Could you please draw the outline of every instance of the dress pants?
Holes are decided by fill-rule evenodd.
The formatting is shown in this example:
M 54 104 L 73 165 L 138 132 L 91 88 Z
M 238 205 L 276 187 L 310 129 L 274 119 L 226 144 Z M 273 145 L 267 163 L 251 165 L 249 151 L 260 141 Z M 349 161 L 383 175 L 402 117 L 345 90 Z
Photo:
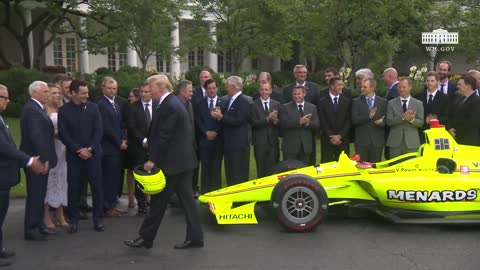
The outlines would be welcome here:
M 348 157 L 350 152 L 349 149 L 350 145 L 349 141 L 345 141 L 343 142 L 339 145 L 335 145 L 331 144 L 329 140 L 325 138 L 322 140 L 321 151 L 321 163 L 324 163 L 334 161 L 338 161 L 338 159 L 342 151 L 344 151 Z
M 225 173 L 228 187 L 230 186 L 244 182 L 249 179 L 249 167 L 250 147 L 248 146 L 241 149 L 229 150 L 224 150 L 224 157 Z
M 273 172 L 274 167 L 275 167 L 279 160 L 279 148 L 278 144 L 276 145 L 270 145 L 254 146 L 254 154 L 256 162 L 257 170 L 257 178 L 259 178 L 271 175 Z
M 190 170 L 178 174 L 170 175 L 166 175 L 166 187 L 161 193 L 151 196 L 151 206 L 150 211 L 145 218 L 139 231 L 139 236 L 148 241 L 153 241 L 156 237 L 158 230 L 163 218 L 170 199 L 173 193 L 176 193 L 185 212 L 187 225 L 185 241 L 199 242 L 203 241 L 203 232 L 201 226 L 198 212 L 193 194 L 191 182 L 192 176 L 192 171 Z
M 45 227 L 43 220 L 44 214 L 44 202 L 46 194 L 47 188 L 48 178 L 48 174 L 43 175 L 43 174 L 36 175 L 29 169 L 25 169 L 26 183 L 27 190 L 25 211 L 24 230 L 24 234 L 26 235 L 37 232 Z
M 77 157 L 67 157 L 67 164 L 68 170 L 67 174 L 68 188 L 68 205 L 67 212 L 71 223 L 78 224 L 79 218 L 79 201 L 82 179 L 88 179 L 92 190 L 93 218 L 94 224 L 103 223 L 103 199 L 102 178 L 101 157 L 95 155 L 87 160 L 83 160 Z
M 2 227 L 3 229 L 3 223 L 9 207 L 9 193 L 10 189 L 5 189 L 7 190 L 0 190 L 0 250 L 4 249 L 3 248 L 3 232 Z
M 203 194 L 221 188 L 221 167 L 223 151 L 222 141 L 205 141 L 201 143 L 200 148 L 201 175 L 201 193 Z
M 402 142 L 399 147 L 389 147 L 389 151 L 390 159 L 392 159 L 398 156 L 408 153 L 416 152 L 418 151 L 418 147 L 416 148 L 408 148 L 404 139 Z
M 363 162 L 371 162 L 373 163 L 382 161 L 382 153 L 383 147 L 381 147 L 370 145 L 371 146 L 363 145 L 361 146 L 355 145 L 355 148 L 356 154 L 360 155 L 360 160 Z
M 121 164 L 120 153 L 117 155 L 104 155 L 102 159 L 102 177 L 103 197 L 104 201 L 103 206 L 105 210 L 111 209 L 115 207 L 117 203 L 117 197 L 120 183 L 119 180 L 121 176 L 121 172 L 120 170 Z

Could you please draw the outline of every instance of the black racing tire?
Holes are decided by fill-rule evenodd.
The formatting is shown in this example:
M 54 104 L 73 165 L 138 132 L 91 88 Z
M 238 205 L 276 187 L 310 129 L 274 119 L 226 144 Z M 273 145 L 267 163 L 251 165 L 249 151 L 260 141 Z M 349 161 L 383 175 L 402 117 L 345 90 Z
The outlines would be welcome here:
M 276 174 L 300 168 L 306 167 L 306 166 L 303 162 L 296 160 L 286 160 L 279 162 L 274 168 L 273 172 Z
M 321 223 L 326 216 L 328 211 L 328 198 L 324 188 L 318 181 L 309 176 L 301 174 L 294 174 L 286 177 L 280 181 L 274 188 L 271 198 L 271 204 L 275 214 L 281 225 L 290 231 L 300 232 L 313 230 Z

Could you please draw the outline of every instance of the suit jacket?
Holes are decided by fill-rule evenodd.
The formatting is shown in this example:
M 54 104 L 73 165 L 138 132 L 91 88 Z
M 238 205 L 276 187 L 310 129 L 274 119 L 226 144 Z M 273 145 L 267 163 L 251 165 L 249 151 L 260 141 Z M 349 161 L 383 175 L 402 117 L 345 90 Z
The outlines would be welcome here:
M 422 127 L 424 123 L 424 111 L 422 102 L 410 96 L 409 104 L 407 109 L 416 112 L 414 121 L 410 124 L 407 120 L 402 120 L 403 111 L 402 106 L 402 100 L 400 96 L 389 101 L 387 107 L 386 121 L 388 126 L 390 126 L 390 130 L 386 145 L 390 147 L 399 147 L 404 139 L 408 148 L 416 148 L 420 146 L 420 140 L 418 132 L 418 129 Z
M 279 112 L 280 120 L 280 125 L 283 133 L 282 148 L 282 152 L 293 153 L 297 153 L 303 144 L 304 153 L 308 154 L 313 151 L 313 135 L 320 126 L 320 122 L 318 116 L 317 109 L 315 105 L 308 102 L 304 102 L 304 115 L 311 113 L 310 126 L 303 126 L 299 124 L 300 116 L 296 102 L 291 101 L 291 102 L 284 104 Z
M 306 80 L 305 85 L 306 92 L 305 101 L 306 101 L 312 104 L 317 104 L 317 101 L 319 97 L 319 90 L 320 92 L 318 85 L 312 82 Z M 283 99 L 284 103 L 292 101 L 292 96 L 293 88 L 296 84 L 296 82 L 293 83 L 288 85 L 284 87 L 282 91 L 283 95 Z
M 351 120 L 351 100 L 345 96 L 341 95 L 339 97 L 337 110 L 335 111 L 333 106 L 333 102 L 329 95 L 320 99 L 318 103 L 318 107 L 320 123 L 320 127 L 322 131 L 322 138 L 329 140 L 330 135 L 336 135 L 338 134 L 342 136 L 342 141 L 347 143 L 350 141 L 349 134 L 350 136 Z
M 447 129 L 454 128 L 456 129 L 456 135 L 455 140 L 460 144 L 480 146 L 480 97 L 473 93 L 463 103 L 464 96 L 460 95 L 455 96 L 450 109 L 449 118 Z
M 49 162 L 49 167 L 52 168 L 56 166 L 57 158 L 55 150 L 54 139 L 55 133 L 53 124 L 46 112 L 41 108 L 39 104 L 32 99 L 29 99 L 24 106 L 21 113 L 20 125 L 21 127 L 21 139 L 20 150 L 31 156 L 38 156 L 42 162 Z
M 16 145 L 6 125 L 0 122 L 0 190 L 7 190 L 13 186 L 19 183 L 20 179 L 20 174 L 19 169 L 26 166 L 30 158 L 30 156 L 16 149 Z
M 194 89 L 191 101 L 194 107 L 197 103 L 202 101 L 204 98 L 203 91 L 201 87 L 202 86 L 198 86 Z
M 58 118 L 58 132 L 59 138 L 66 147 L 67 149 L 67 160 L 74 160 L 78 159 L 77 151 L 82 148 L 86 148 L 91 147 L 93 155 L 103 156 L 103 152 L 101 144 L 103 133 L 102 119 L 97 104 L 87 101 L 86 103 L 77 105 L 72 102 L 65 104 L 59 109 Z
M 250 115 L 252 126 L 252 141 L 254 146 L 259 147 L 269 147 L 273 146 L 278 145 L 279 129 L 279 123 L 275 124 L 269 120 L 267 123 L 266 116 L 269 115 L 265 112 L 264 105 L 260 98 L 254 101 L 251 106 L 251 110 Z M 270 97 L 269 112 L 278 111 L 282 110 L 280 109 L 281 104 L 277 101 Z
M 251 97 L 240 94 L 234 101 L 228 110 L 230 97 L 226 102 L 222 97 L 221 109 L 223 117 L 221 121 L 223 127 L 224 141 L 224 148 L 226 151 L 243 149 L 249 147 L 251 139 L 251 133 L 249 120 Z
M 98 107 L 102 118 L 103 129 L 102 146 L 104 155 L 119 155 L 120 151 L 120 146 L 123 140 L 126 140 L 126 136 L 125 127 L 123 121 L 123 112 L 117 102 L 115 102 L 116 112 L 114 109 L 112 104 L 108 98 L 103 96 L 97 100 Z
M 458 89 L 457 88 L 457 83 L 451 80 L 448 80 L 448 84 L 447 82 L 448 87 L 447 96 L 448 96 L 453 99 Z M 440 85 L 441 85 L 440 81 L 439 84 Z M 440 90 L 440 87 L 439 88 Z
M 198 166 L 198 161 L 192 143 L 192 127 L 185 104 L 176 97 L 170 93 L 156 109 L 152 121 L 148 138 L 149 146 L 149 159 L 155 163 L 166 175 L 173 175 L 188 171 Z
M 399 96 L 398 87 L 398 82 L 394 84 L 393 87 L 387 89 L 387 92 L 385 97 L 387 100 L 388 101 L 393 99 Z
M 209 98 L 205 98 L 196 104 L 194 118 L 195 116 L 195 123 L 198 134 L 197 132 L 198 143 L 200 147 L 212 144 L 213 143 L 222 143 L 222 126 L 220 121 L 211 117 L 211 113 L 209 107 Z M 217 137 L 212 141 L 208 141 L 206 138 L 206 131 L 213 131 L 217 132 Z M 222 100 L 217 95 L 217 101 L 214 107 L 222 107 Z
M 145 116 L 145 109 L 141 100 L 134 103 L 129 105 L 128 109 L 127 118 L 127 126 L 128 142 L 129 144 L 127 150 L 131 155 L 135 163 L 139 164 L 145 161 L 147 157 L 147 150 L 142 146 L 144 138 L 148 138 L 149 126 L 146 121 Z M 158 106 L 153 101 L 151 107 L 149 109 L 153 117 L 154 113 L 154 109 Z
M 386 115 L 387 109 L 387 100 L 375 94 L 374 105 L 377 109 L 377 110 L 374 116 L 370 120 L 369 116 L 370 112 L 368 106 L 365 96 L 362 95 L 352 100 L 352 124 L 355 128 L 355 144 L 361 146 L 366 146 L 373 145 L 377 147 L 385 146 L 385 130 L 383 126 L 379 126 L 373 123 L 379 119 Z
M 447 125 L 449 111 L 450 103 L 450 98 L 446 95 L 440 91 L 437 91 L 435 96 L 432 102 L 428 104 L 428 91 L 425 91 L 415 96 L 418 100 L 422 101 L 424 109 L 424 119 L 426 119 L 427 115 L 431 114 L 433 115 L 437 115 L 438 119 L 441 124 Z M 425 123 L 422 128 L 422 130 L 429 129 L 429 125 Z

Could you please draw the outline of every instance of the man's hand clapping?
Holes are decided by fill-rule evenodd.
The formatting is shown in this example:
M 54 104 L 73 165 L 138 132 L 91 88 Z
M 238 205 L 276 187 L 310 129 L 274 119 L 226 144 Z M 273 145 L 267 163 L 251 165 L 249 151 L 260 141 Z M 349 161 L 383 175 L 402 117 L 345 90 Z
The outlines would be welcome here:
M 305 126 L 309 126 L 310 122 L 310 119 L 312 115 L 311 113 L 306 115 L 305 115 L 301 117 L 299 122 L 300 124 Z
M 416 114 L 415 112 L 411 110 L 407 110 L 403 115 L 403 119 L 404 119 L 409 122 L 412 122 L 415 118 L 415 114 Z
M 267 117 L 267 120 L 273 122 L 274 124 L 278 123 L 278 111 L 274 110 L 275 111 L 270 112 Z

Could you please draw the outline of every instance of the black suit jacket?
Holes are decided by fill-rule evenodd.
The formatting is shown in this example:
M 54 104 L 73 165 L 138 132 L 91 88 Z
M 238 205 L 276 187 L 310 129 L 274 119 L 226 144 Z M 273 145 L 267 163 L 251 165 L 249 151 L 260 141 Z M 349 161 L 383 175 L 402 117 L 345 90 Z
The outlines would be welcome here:
M 147 149 L 143 148 L 142 144 L 144 139 L 148 137 L 149 127 L 146 121 L 145 116 L 145 109 L 141 100 L 140 100 L 128 106 L 127 119 L 127 126 L 128 142 L 129 144 L 127 150 L 131 155 L 135 164 L 139 164 L 145 161 L 147 157 Z M 157 105 L 152 102 L 149 109 L 153 118 L 154 110 Z
M 124 127 L 123 115 L 125 108 L 122 110 L 120 106 L 117 102 L 115 102 L 117 111 L 115 111 L 109 99 L 103 96 L 97 100 L 98 107 L 102 118 L 103 129 L 102 146 L 104 155 L 119 155 L 120 151 L 120 146 L 123 140 L 126 140 L 125 125 Z
M 424 120 L 426 119 L 427 115 L 431 114 L 433 115 L 437 115 L 438 119 L 441 124 L 448 125 L 447 121 L 448 121 L 449 110 L 450 104 L 450 98 L 442 92 L 437 91 L 435 96 L 432 102 L 428 104 L 428 91 L 425 91 L 415 96 L 418 100 L 422 101 L 424 109 Z M 422 130 L 429 129 L 429 125 L 425 124 L 422 128 Z
M 328 97 L 329 95 L 330 88 L 326 88 L 321 91 L 320 92 L 319 97 L 316 103 L 316 104 L 318 108 L 318 101 L 324 97 Z M 347 98 L 352 99 L 352 90 L 347 88 L 344 88 L 342 91 L 342 95 Z
M 268 114 L 265 112 L 264 105 L 260 98 L 254 101 L 251 105 L 251 111 L 250 115 L 252 128 L 252 142 L 255 147 L 263 147 L 265 148 L 273 146 L 278 145 L 279 129 L 279 121 L 276 125 L 271 121 L 267 122 L 266 118 Z M 279 112 L 281 109 L 281 103 L 271 98 L 269 106 L 269 113 L 275 111 Z M 277 116 L 279 119 L 279 115 L 277 112 Z
M 283 96 L 282 92 L 278 89 L 273 89 L 270 98 L 277 101 L 281 104 L 285 103 L 284 102 Z M 260 98 L 260 95 L 257 90 L 252 96 L 253 100 L 254 101 Z
M 460 144 L 472 145 L 476 146 L 480 146 L 480 97 L 473 93 L 462 103 L 463 99 L 463 95 L 456 95 L 451 107 L 449 114 L 449 119 L 447 129 L 454 128 L 456 129 L 456 135 L 455 140 Z
M 398 82 L 392 87 L 387 89 L 387 92 L 385 97 L 387 100 L 388 101 L 393 99 L 399 96 L 398 87 Z
M 318 107 L 320 123 L 320 127 L 322 131 L 322 138 L 329 140 L 329 136 L 338 134 L 342 136 L 342 141 L 347 143 L 350 141 L 351 115 L 351 100 L 348 98 L 342 95 L 339 96 L 338 105 L 336 112 L 334 109 L 332 100 L 329 95 L 326 97 L 324 97 L 319 100 Z
M 213 142 L 219 143 L 222 142 L 222 126 L 219 120 L 215 119 L 211 117 L 211 113 L 209 107 L 209 98 L 205 98 L 196 104 L 195 109 L 195 113 L 194 113 L 196 129 L 198 131 L 197 135 L 198 141 L 199 146 L 201 147 L 208 144 L 212 143 L 206 139 L 206 131 L 213 131 L 217 132 L 217 137 Z M 214 107 L 221 107 L 222 101 L 217 95 L 217 101 Z
M 199 102 L 200 102 L 204 99 L 203 92 L 201 86 L 198 86 L 194 89 L 193 94 L 191 101 L 193 106 L 195 107 L 195 105 Z
M 7 190 L 18 183 L 20 180 L 20 174 L 19 169 L 26 166 L 30 158 L 30 156 L 16 149 L 16 145 L 6 125 L 5 125 L 0 122 L 0 190 Z
M 84 104 L 77 105 L 72 102 L 63 105 L 60 109 L 58 115 L 58 134 L 60 139 L 67 149 L 67 161 L 70 159 L 77 159 L 78 157 L 77 151 L 82 148 L 86 148 L 91 147 L 93 155 L 103 156 L 103 152 L 101 142 L 103 135 L 103 128 L 101 116 L 97 104 L 88 101 Z
M 221 108 L 223 116 L 221 122 L 223 127 L 224 139 L 224 148 L 226 151 L 231 150 L 237 150 L 247 148 L 250 144 L 250 125 L 249 121 L 250 111 L 250 102 L 248 98 L 241 93 L 234 101 L 228 110 L 228 106 L 230 101 L 230 96 L 227 101 L 221 103 Z
M 172 94 L 168 94 L 160 105 L 156 109 L 152 121 L 148 138 L 149 146 L 149 159 L 155 163 L 166 175 L 173 175 L 188 171 L 198 166 L 198 162 L 196 156 L 192 143 L 192 127 L 185 104 Z
M 49 162 L 49 167 L 51 168 L 56 167 L 57 159 L 54 142 L 54 127 L 52 121 L 43 109 L 41 108 L 39 104 L 32 99 L 29 99 L 22 109 L 20 122 L 21 130 L 21 139 L 20 150 L 31 156 L 38 156 L 42 162 Z
M 316 104 L 319 97 L 319 90 L 320 92 L 318 85 L 312 82 L 306 80 L 305 85 L 306 92 L 305 101 L 306 101 L 315 105 Z M 292 96 L 293 88 L 296 84 L 296 82 L 293 83 L 288 85 L 284 87 L 282 91 L 283 97 L 283 102 L 286 103 L 292 101 Z

